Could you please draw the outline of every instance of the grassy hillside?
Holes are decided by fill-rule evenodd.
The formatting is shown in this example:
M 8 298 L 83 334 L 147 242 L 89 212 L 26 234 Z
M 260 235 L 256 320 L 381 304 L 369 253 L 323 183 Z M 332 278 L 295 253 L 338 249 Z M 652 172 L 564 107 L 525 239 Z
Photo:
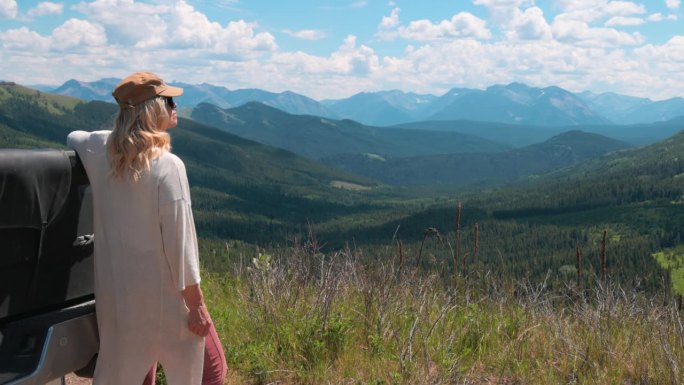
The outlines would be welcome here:
M 487 140 L 470 135 L 439 131 L 403 130 L 389 128 L 365 126 L 350 120 L 335 120 L 307 115 L 292 115 L 271 107 L 258 103 L 249 103 L 240 107 L 225 110 L 209 104 L 201 104 L 192 111 L 192 119 L 216 127 L 236 135 L 262 143 L 288 150 L 312 159 L 316 159 L 335 154 L 354 153 L 371 153 L 394 156 L 490 151 L 501 151 L 509 148 L 492 140 Z
M 547 278 L 561 282 L 568 278 L 567 270 L 574 271 L 578 248 L 583 256 L 583 277 L 601 275 L 599 257 L 604 247 L 608 260 L 608 274 L 618 281 L 653 288 L 662 287 L 665 274 L 653 258 L 654 253 L 680 245 L 684 239 L 684 209 L 682 192 L 684 188 L 684 162 L 681 155 L 684 151 L 684 132 L 667 140 L 644 148 L 622 151 L 528 180 L 515 186 L 459 195 L 464 207 L 460 237 L 461 257 L 469 252 L 468 262 L 476 269 L 509 272 L 512 277 L 525 276 L 536 282 Z M 455 234 L 455 198 L 426 210 L 417 212 L 399 220 L 378 226 L 388 232 L 402 224 L 397 236 L 419 240 L 425 226 L 437 228 L 453 248 L 445 247 L 429 238 L 427 244 L 437 261 L 427 264 L 435 268 L 443 264 L 450 268 L 457 244 Z M 478 224 L 478 248 L 475 252 L 474 223 Z M 601 239 L 605 230 L 606 242 Z
M 441 188 L 461 188 L 474 185 L 485 186 L 494 186 L 532 175 L 539 174 L 601 156 L 606 153 L 629 148 L 629 144 L 595 134 L 584 133 L 579 131 L 570 131 L 554 137 L 542 143 L 506 152 L 432 155 L 397 158 L 386 158 L 369 154 L 347 154 L 328 157 L 323 159 L 325 163 L 360 175 L 364 175 L 394 185 L 418 185 L 445 186 Z
M 357 202 L 365 202 L 368 194 L 384 194 L 374 192 L 378 186 L 375 182 L 326 167 L 283 150 L 259 144 L 190 120 L 180 119 L 179 126 L 171 131 L 173 150 L 185 161 L 193 191 L 193 198 L 199 233 L 207 237 L 239 238 L 253 242 L 269 242 L 273 239 L 285 240 L 293 233 L 304 231 L 308 221 L 321 221 L 328 218 L 358 211 Z M 45 94 L 18 86 L 5 85 L 0 90 L 0 147 L 46 147 L 63 148 L 68 133 L 78 129 L 90 131 L 109 127 L 118 107 L 114 104 L 101 102 L 81 102 L 68 97 Z M 362 210 L 372 210 L 372 206 L 364 205 Z
M 684 380 L 679 364 L 684 361 L 684 333 L 681 316 L 672 306 L 661 305 L 663 298 L 644 296 L 612 284 L 597 285 L 585 291 L 574 285 L 552 292 L 545 283 L 516 282 L 505 276 L 477 275 L 445 281 L 435 274 L 420 275 L 412 266 L 402 265 L 397 254 L 382 255 L 384 263 L 372 265 L 358 263 L 364 257 L 352 249 L 322 254 L 304 246 L 248 253 L 242 262 L 219 274 L 205 274 L 203 284 L 212 316 L 226 347 L 226 356 L 230 370 L 228 384 L 410 384 L 414 385 L 479 384 L 661 384 L 678 385 Z M 239 253 L 232 249 L 220 248 L 217 253 Z

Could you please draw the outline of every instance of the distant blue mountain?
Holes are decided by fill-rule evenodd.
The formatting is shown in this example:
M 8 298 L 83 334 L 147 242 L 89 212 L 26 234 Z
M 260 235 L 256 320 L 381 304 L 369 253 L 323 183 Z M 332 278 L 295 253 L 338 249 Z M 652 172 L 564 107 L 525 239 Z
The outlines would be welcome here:
M 184 92 L 182 102 L 184 106 L 195 107 L 203 103 L 208 103 L 223 108 L 237 107 L 252 102 L 259 102 L 292 114 L 307 115 L 314 115 L 335 118 L 336 114 L 318 102 L 310 98 L 293 92 L 287 91 L 280 93 L 275 93 L 258 89 L 241 89 L 231 91 L 224 87 L 213 86 L 208 84 L 195 85 L 184 83 L 175 83 L 173 84 L 184 88 Z
M 397 90 L 359 93 L 344 99 L 318 101 L 290 91 L 275 93 L 259 89 L 230 90 L 224 87 L 207 84 L 172 83 L 186 89 L 179 105 L 191 109 L 204 102 L 223 108 L 234 108 L 250 102 L 259 102 L 295 115 L 311 115 L 334 119 L 350 119 L 370 126 L 387 126 L 425 121 L 453 121 L 462 120 L 511 124 L 520 126 L 559 127 L 576 127 L 588 125 L 637 124 L 666 121 L 684 115 L 684 98 L 675 98 L 659 101 L 610 93 L 595 94 L 590 92 L 573 93 L 555 86 L 542 88 L 532 87 L 519 83 L 492 86 L 484 90 L 463 88 L 454 88 L 440 96 L 402 92 Z M 85 100 L 112 101 L 111 91 L 120 79 L 109 78 L 93 82 L 70 80 L 54 90 L 41 86 L 42 91 L 66 95 Z
M 575 94 L 580 98 L 593 110 L 615 123 L 622 124 L 641 123 L 627 119 L 627 115 L 632 111 L 640 107 L 653 103 L 650 99 L 617 94 L 612 92 L 601 93 L 599 94 L 587 91 Z
M 585 124 L 608 124 L 610 121 L 593 111 L 580 98 L 569 92 L 558 87 L 535 88 L 519 83 L 512 83 L 508 85 L 498 85 L 490 87 L 483 91 L 475 90 L 465 90 L 460 89 L 455 92 L 450 92 L 443 96 L 440 102 L 444 107 L 433 114 L 426 120 L 463 120 L 484 121 L 517 124 L 551 126 L 569 126 Z
M 510 146 L 476 136 L 457 132 L 435 131 L 420 129 L 405 129 L 394 127 L 379 127 L 367 126 L 348 119 L 338 120 L 323 118 L 319 116 L 290 114 L 262 103 L 252 102 L 238 107 L 225 109 L 206 103 L 198 105 L 192 112 L 192 120 L 221 129 L 244 138 L 284 149 L 312 159 L 318 159 L 328 156 L 346 153 L 370 153 L 382 156 L 407 156 L 431 154 L 478 152 L 496 152 L 508 150 Z
M 678 97 L 660 101 L 652 101 L 652 99 L 627 96 L 608 92 L 599 94 L 588 92 L 583 92 L 576 94 L 581 98 L 593 109 L 617 124 L 638 124 L 668 121 L 678 117 L 684 116 L 684 99 Z
M 65 95 L 88 101 L 92 100 L 107 101 L 115 102 L 111 93 L 115 86 L 119 83 L 120 79 L 112 78 L 107 78 L 92 82 L 84 82 L 73 79 L 66 82 L 61 86 L 49 92 L 64 95 Z
M 184 92 L 181 99 L 179 99 L 180 105 L 184 107 L 193 107 L 201 103 L 209 103 L 223 107 L 231 107 L 233 104 L 227 100 L 230 96 L 232 92 L 224 87 L 216 86 L 207 83 L 197 84 L 191 84 L 179 82 L 172 85 L 184 88 Z
M 335 113 L 315 100 L 293 92 L 287 91 L 280 93 L 275 93 L 257 89 L 244 89 L 232 91 L 224 87 L 207 84 L 191 84 L 178 82 L 170 84 L 184 88 L 184 94 L 179 101 L 181 106 L 191 108 L 203 103 L 209 103 L 224 108 L 236 107 L 253 101 L 257 101 L 292 114 L 314 115 L 333 118 L 338 117 Z M 88 101 L 93 100 L 114 101 L 111 95 L 113 89 L 121 79 L 109 78 L 93 82 L 83 82 L 75 80 L 69 80 L 60 87 L 53 89 L 43 89 L 47 92 L 71 96 Z
M 356 94 L 346 99 L 321 101 L 321 102 L 335 112 L 338 116 L 358 121 L 368 125 L 383 126 L 392 125 L 420 120 L 424 114 L 424 110 L 430 106 L 437 97 L 433 95 L 406 93 L 397 90 L 368 93 L 364 92 Z
M 678 97 L 666 100 L 653 102 L 652 103 L 637 107 L 625 114 L 624 121 L 632 123 L 664 122 L 674 118 L 684 116 L 684 98 Z

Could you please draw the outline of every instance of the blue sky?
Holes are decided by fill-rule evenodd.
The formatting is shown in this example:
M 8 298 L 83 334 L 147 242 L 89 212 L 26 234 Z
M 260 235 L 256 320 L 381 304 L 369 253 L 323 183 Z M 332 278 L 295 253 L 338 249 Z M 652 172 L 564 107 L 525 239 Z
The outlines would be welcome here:
M 291 90 L 317 99 L 344 98 L 359 92 L 398 89 L 402 91 L 440 95 L 455 87 L 478 88 L 517 82 L 539 87 L 556 85 L 572 91 L 614 92 L 657 100 L 684 95 L 684 29 L 681 0 L 623 1 L 595 0 L 425 0 L 272 1 L 260 0 L 93 0 L 64 1 L 0 0 L 0 79 L 26 84 L 58 85 L 70 79 L 92 81 L 107 77 L 122 77 L 133 71 L 152 70 L 168 80 L 219 85 L 231 88 L 260 88 L 276 92 Z

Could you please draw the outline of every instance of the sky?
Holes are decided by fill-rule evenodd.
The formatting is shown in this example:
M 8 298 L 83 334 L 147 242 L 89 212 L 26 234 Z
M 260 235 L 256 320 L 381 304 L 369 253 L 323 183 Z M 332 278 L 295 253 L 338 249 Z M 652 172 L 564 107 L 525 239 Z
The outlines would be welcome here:
M 105 78 L 122 78 L 134 71 L 154 71 L 168 82 L 205 83 L 234 89 L 258 88 L 274 92 L 292 91 L 317 99 L 341 99 L 360 92 L 395 90 L 440 96 L 453 88 L 484 89 L 492 85 L 519 82 L 535 87 L 559 86 L 570 91 L 612 92 L 658 100 L 684 96 L 684 24 L 681 0 L 618 1 L 600 0 L 327 0 L 90 0 L 66 1 L 0 0 L 0 79 L 27 85 L 60 85 L 71 79 L 90 82 Z

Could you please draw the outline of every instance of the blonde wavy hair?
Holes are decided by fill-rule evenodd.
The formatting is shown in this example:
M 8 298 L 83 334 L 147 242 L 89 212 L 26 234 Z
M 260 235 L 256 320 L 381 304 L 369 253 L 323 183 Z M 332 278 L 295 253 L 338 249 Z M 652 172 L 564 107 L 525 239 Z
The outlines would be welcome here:
M 107 141 L 107 149 L 111 166 L 110 175 L 121 180 L 128 175 L 134 182 L 139 181 L 143 172 L 150 169 L 150 161 L 170 150 L 171 146 L 170 135 L 164 130 L 170 119 L 163 97 L 155 97 L 134 106 L 122 107 L 116 119 L 114 127 Z

